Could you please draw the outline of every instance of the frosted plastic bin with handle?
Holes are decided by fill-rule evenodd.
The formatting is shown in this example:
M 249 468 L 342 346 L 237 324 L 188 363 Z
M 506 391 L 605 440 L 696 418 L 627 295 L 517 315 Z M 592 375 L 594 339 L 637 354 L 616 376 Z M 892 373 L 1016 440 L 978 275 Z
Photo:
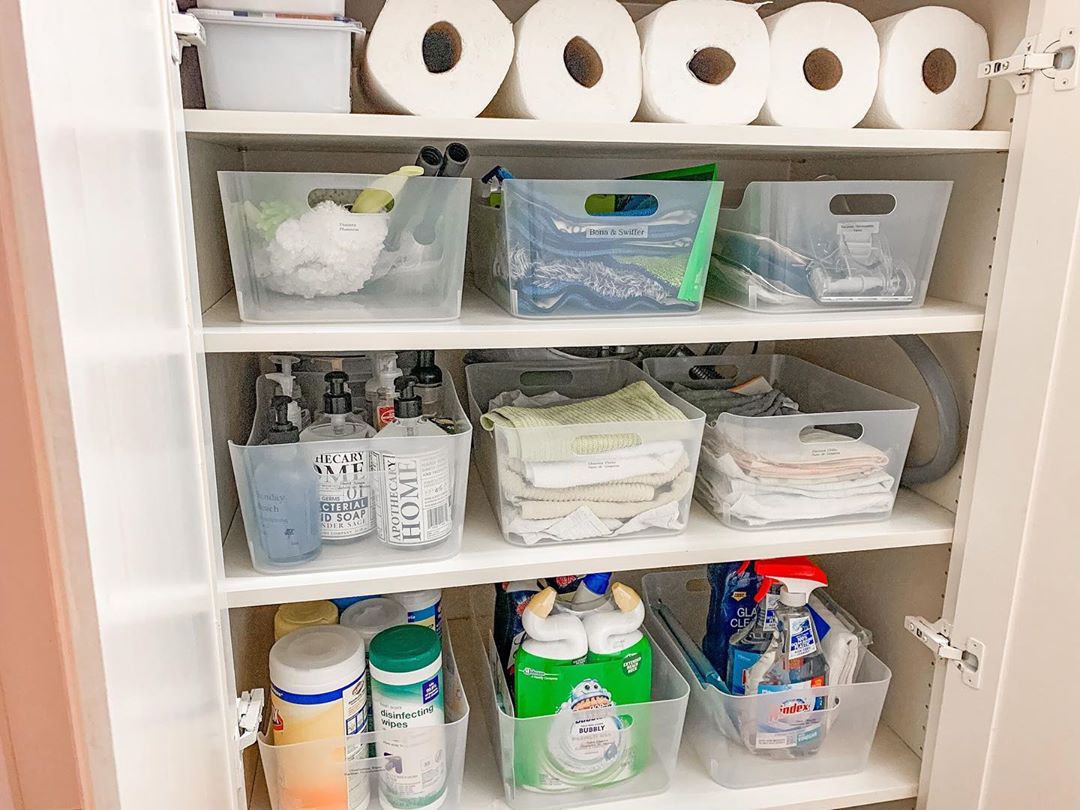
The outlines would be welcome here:
M 269 430 L 268 406 L 278 386 L 264 375 L 256 381 L 256 413 L 247 445 L 230 442 L 229 446 L 248 548 L 254 568 L 261 573 L 355 569 L 449 558 L 460 551 L 464 519 L 471 436 L 471 427 L 458 399 L 450 375 L 445 374 L 439 413 L 455 423 L 454 435 L 355 439 L 271 445 L 261 445 Z M 369 512 L 371 533 L 345 545 L 320 541 L 320 512 L 319 483 L 331 465 L 348 462 L 364 465 L 365 475 L 356 487 L 355 502 Z M 324 373 L 297 372 L 295 378 L 310 403 L 325 389 Z M 445 470 L 445 476 L 421 482 L 418 488 L 409 476 L 412 470 Z M 303 512 L 306 532 L 297 525 L 282 530 L 282 515 Z M 389 530 L 382 533 L 394 542 L 379 540 L 377 526 L 382 520 Z M 296 548 L 313 550 L 308 560 L 297 560 Z M 362 379 L 350 380 L 354 391 L 363 391 Z M 408 521 L 394 521 L 393 515 L 408 515 Z M 394 472 L 379 472 L 380 466 Z
M 290 16 L 252 15 L 231 5 L 229 10 L 202 8 L 188 12 L 199 20 L 205 32 L 205 43 L 198 46 L 200 70 L 207 109 L 279 112 L 349 113 L 353 36 L 362 37 L 365 31 L 358 23 L 342 18 L 317 19 Z M 323 2 L 322 7 L 334 4 Z
M 272 810 L 377 810 L 380 806 L 389 810 L 407 810 L 410 806 L 408 797 L 393 796 L 394 774 L 384 777 L 387 769 L 395 767 L 395 756 L 374 756 L 383 742 L 387 750 L 408 752 L 410 739 L 416 739 L 416 748 L 431 751 L 433 743 L 442 755 L 437 763 L 406 763 L 405 775 L 443 781 L 445 786 L 439 806 L 445 810 L 470 810 L 461 801 L 467 732 L 470 709 L 447 632 L 444 628 L 443 647 L 444 726 L 370 732 L 343 737 L 286 745 L 273 745 L 270 725 L 258 739 L 261 759 Z M 380 802 L 380 788 L 387 794 L 386 801 Z
M 471 364 L 466 370 L 476 455 L 482 480 L 506 541 L 518 545 L 658 536 L 680 533 L 687 525 L 705 414 L 653 381 L 634 365 L 622 359 L 565 364 L 555 362 Z M 490 432 L 481 426 L 491 401 L 509 391 L 529 396 L 552 393 L 571 400 L 587 400 L 621 391 L 636 383 L 647 385 L 669 406 L 686 418 L 663 421 L 610 421 L 542 427 L 510 427 L 496 424 Z
M 514 810 L 556 810 L 655 795 L 668 789 L 674 776 L 687 706 L 688 689 L 686 681 L 654 639 L 652 659 L 652 700 L 647 703 L 603 707 L 530 718 L 515 718 L 507 682 L 487 621 L 476 616 L 474 599 L 474 620 L 487 671 L 480 679 L 481 698 L 504 789 L 506 803 Z M 610 743 L 600 758 L 583 743 L 574 744 L 577 736 L 584 740 L 607 739 Z
M 501 208 L 478 205 L 473 234 L 472 262 L 475 284 L 512 314 L 525 318 L 689 314 L 701 310 L 722 187 L 721 182 L 657 180 L 508 180 L 503 183 Z
M 799 412 L 791 415 L 741 416 L 730 413 L 710 414 L 705 427 L 695 489 L 696 499 L 727 525 L 742 529 L 764 529 L 881 520 L 891 514 L 918 413 L 917 405 L 789 355 L 724 355 L 682 358 L 650 358 L 645 361 L 646 370 L 660 384 L 698 389 L 730 388 L 760 376 L 799 404 Z
M 952 181 L 792 181 L 749 183 L 738 209 L 720 209 L 706 296 L 760 312 L 812 312 L 825 309 L 869 309 L 922 306 L 925 300 L 952 189 Z
M 724 694 L 715 685 L 702 683 L 654 608 L 658 603 L 666 606 L 694 641 L 703 638 L 711 593 L 702 568 L 697 570 L 650 573 L 643 577 L 645 596 L 648 605 L 647 624 L 658 647 L 664 650 L 689 684 L 690 692 L 686 736 L 714 781 L 729 788 L 747 788 L 858 773 L 866 768 L 891 678 L 890 669 L 871 653 L 866 653 L 851 684 L 831 685 L 810 689 L 739 696 Z M 778 718 L 797 714 L 800 723 L 822 722 L 825 728 L 824 739 L 817 751 L 809 756 L 792 756 L 793 748 L 776 747 L 775 736 L 757 746 L 758 729 L 776 727 Z
M 219 172 L 219 182 L 240 317 L 249 322 L 328 322 L 436 321 L 457 318 L 460 312 L 469 207 L 470 179 L 379 175 L 242 172 Z M 353 213 L 351 209 L 359 198 L 372 201 L 373 212 Z

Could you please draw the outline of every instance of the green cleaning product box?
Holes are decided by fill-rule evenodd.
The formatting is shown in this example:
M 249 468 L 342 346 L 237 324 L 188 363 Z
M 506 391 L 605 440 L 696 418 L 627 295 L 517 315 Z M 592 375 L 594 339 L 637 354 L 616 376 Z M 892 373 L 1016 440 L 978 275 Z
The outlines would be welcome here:
M 644 638 L 622 653 L 580 663 L 553 661 L 518 650 L 515 677 L 517 721 L 514 745 L 514 771 L 517 784 L 523 788 L 548 792 L 560 792 L 611 784 L 636 776 L 647 766 L 651 750 L 651 734 L 646 710 L 620 714 L 617 707 L 648 703 L 651 699 L 652 651 L 648 638 Z

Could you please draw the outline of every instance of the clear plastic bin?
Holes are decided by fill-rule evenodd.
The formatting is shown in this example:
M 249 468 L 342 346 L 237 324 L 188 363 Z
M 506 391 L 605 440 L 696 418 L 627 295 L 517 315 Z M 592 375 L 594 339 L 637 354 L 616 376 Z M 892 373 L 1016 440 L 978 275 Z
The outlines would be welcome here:
M 507 804 L 514 810 L 553 810 L 654 795 L 668 790 L 676 767 L 689 690 L 686 681 L 653 639 L 652 670 L 652 701 L 521 719 L 515 717 L 506 678 L 489 629 L 476 619 L 478 642 L 484 647 L 488 677 L 482 677 L 481 694 L 490 737 L 497 756 Z M 617 759 L 599 768 L 594 763 L 575 772 L 573 763 L 560 760 L 573 733 L 581 724 L 602 722 L 615 726 Z M 541 756 L 551 763 L 543 780 L 536 779 Z M 564 767 L 561 779 L 554 776 L 561 763 Z M 535 782 L 544 781 L 547 787 L 539 787 Z
M 703 569 L 646 574 L 643 579 L 648 609 L 647 624 L 656 640 L 691 686 L 686 736 L 714 781 L 729 788 L 745 788 L 858 773 L 866 767 L 891 677 L 890 669 L 871 653 L 866 653 L 851 684 L 799 690 L 797 699 L 806 705 L 812 702 L 825 708 L 799 712 L 799 723 L 820 721 L 824 726 L 823 742 L 813 755 L 792 757 L 788 748 L 757 747 L 757 732 L 764 724 L 776 728 L 776 718 L 790 713 L 791 692 L 738 696 L 724 694 L 712 684 L 702 684 L 653 606 L 662 602 L 695 642 L 704 636 L 710 593 Z
M 952 181 L 810 181 L 806 182 L 752 182 L 748 186 L 738 209 L 720 209 L 706 296 L 757 312 L 810 312 L 824 308 L 868 309 L 923 306 L 952 189 Z
M 722 188 L 721 182 L 649 180 L 507 180 L 503 185 L 501 210 L 478 204 L 474 225 L 472 262 L 475 284 L 512 314 L 525 318 L 692 314 L 701 309 Z M 633 212 L 611 210 L 625 203 Z
M 705 414 L 650 379 L 634 365 L 621 359 L 566 365 L 546 362 L 473 364 L 466 371 L 480 476 L 507 542 L 528 545 L 678 534 L 687 527 Z M 490 401 L 507 391 L 531 396 L 555 392 L 571 400 L 584 400 L 614 393 L 643 380 L 667 403 L 686 416 L 685 420 L 603 423 L 523 428 L 496 426 L 492 432 L 481 427 L 481 418 L 489 409 Z
M 443 672 L 445 725 L 399 731 L 382 731 L 283 746 L 272 745 L 269 730 L 259 736 L 260 753 L 272 810 L 378 810 L 380 806 L 389 810 L 409 810 L 408 800 L 380 800 L 380 788 L 394 789 L 383 777 L 394 759 L 375 755 L 381 744 L 391 750 L 408 750 L 411 739 L 428 749 L 432 744 L 432 735 L 443 748 L 445 768 L 443 810 L 467 810 L 461 800 L 469 710 L 469 706 L 449 641 L 448 628 L 443 629 Z
M 254 568 L 264 574 L 302 569 L 312 571 L 364 568 L 450 558 L 460 551 L 469 465 L 471 427 L 457 397 L 451 377 L 445 374 L 441 415 L 454 419 L 457 434 L 434 437 L 394 437 L 263 445 L 269 426 L 268 407 L 277 385 L 263 376 L 256 381 L 256 413 L 248 445 L 229 444 L 247 540 Z M 368 470 L 367 484 L 358 491 L 357 498 L 367 499 L 377 525 L 380 520 L 378 513 L 389 497 L 387 481 L 398 487 L 395 495 L 404 501 L 409 467 L 435 469 L 444 464 L 448 473 L 449 511 L 446 515 L 445 489 L 428 484 L 437 497 L 415 499 L 413 531 L 393 530 L 405 540 L 415 540 L 415 544 L 387 544 L 373 533 L 347 545 L 319 542 L 319 473 L 315 466 L 334 456 L 340 459 L 356 459 Z M 294 375 L 308 400 L 324 388 L 323 373 L 300 372 Z M 398 458 L 398 475 L 383 477 L 373 471 L 375 455 Z M 287 521 L 294 534 L 283 541 L 283 521 Z M 363 381 L 351 380 L 352 391 L 362 390 Z M 310 549 L 316 550 L 308 559 L 297 559 Z M 421 460 L 411 465 L 402 462 L 406 459 Z M 299 529 L 299 523 L 307 524 L 307 533 Z
M 203 8 L 190 11 L 204 26 L 206 43 L 198 47 L 206 109 L 286 112 L 349 113 L 353 35 L 364 36 L 364 28 L 353 21 L 246 16 L 241 12 Z
M 238 172 L 218 172 L 240 317 L 251 322 L 312 322 L 433 321 L 459 317 L 468 222 L 470 179 L 414 177 L 406 179 L 376 175 Z M 376 189 L 400 182 L 404 183 L 393 196 L 393 208 L 388 212 L 354 214 L 349 210 L 363 189 Z
M 646 359 L 645 368 L 660 383 L 698 389 L 728 388 L 760 376 L 799 404 L 799 414 L 743 417 L 724 412 L 705 426 L 695 491 L 696 499 L 727 525 L 742 529 L 765 529 L 882 520 L 891 514 L 918 413 L 918 405 L 793 357 L 778 355 L 724 356 Z M 716 380 L 693 379 L 691 371 L 712 373 Z

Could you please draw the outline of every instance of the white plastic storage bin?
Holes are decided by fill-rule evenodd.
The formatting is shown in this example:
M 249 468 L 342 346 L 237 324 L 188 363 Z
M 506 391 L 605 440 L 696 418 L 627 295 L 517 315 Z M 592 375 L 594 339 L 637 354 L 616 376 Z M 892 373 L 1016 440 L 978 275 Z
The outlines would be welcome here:
M 218 172 L 240 317 L 252 322 L 316 322 L 427 321 L 455 319 L 460 312 L 469 206 L 469 178 L 389 178 L 384 175 Z M 394 202 L 389 212 L 353 214 L 349 209 L 364 189 Z M 392 196 L 378 189 L 395 188 Z
M 684 396 L 704 407 L 707 416 L 695 491 L 697 500 L 727 525 L 745 530 L 883 520 L 891 514 L 918 413 L 918 405 L 793 357 L 778 355 L 724 356 L 646 359 L 645 366 L 653 378 L 677 391 L 696 390 Z M 710 412 L 709 405 L 696 398 L 700 391 L 726 389 L 760 377 L 798 404 L 799 412 L 791 415 L 751 416 Z M 713 379 L 700 379 L 702 374 L 712 375 Z
M 652 647 L 652 700 L 647 703 L 609 706 L 523 719 L 515 717 L 507 681 L 490 631 L 477 624 L 478 640 L 486 652 L 487 675 L 481 678 L 481 698 L 503 785 L 506 803 L 514 810 L 557 810 L 654 795 L 667 790 L 674 776 L 689 693 L 688 684 L 654 639 Z M 603 749 L 596 748 L 598 739 L 606 744 Z
M 257 410 L 248 445 L 229 444 L 249 551 L 256 570 L 265 574 L 302 569 L 310 571 L 363 568 L 449 558 L 460 551 L 469 465 L 471 427 L 457 397 L 450 375 L 445 375 L 440 415 L 453 420 L 457 433 L 434 437 L 394 437 L 263 445 L 269 426 L 269 404 L 278 386 L 263 375 L 256 383 Z M 367 507 L 373 531 L 353 543 L 321 542 L 319 482 L 332 473 L 332 464 L 360 465 L 366 472 L 354 495 L 357 501 Z M 310 401 L 325 388 L 323 373 L 299 372 L 294 377 Z M 349 384 L 356 397 L 363 389 L 363 379 L 355 378 Z
M 445 787 L 440 806 L 444 810 L 469 810 L 461 802 L 469 706 L 445 627 L 443 649 L 444 725 L 393 731 L 371 732 L 344 737 L 280 746 L 273 745 L 269 727 L 259 737 L 260 753 L 272 810 L 308 810 L 313 807 L 340 810 L 377 810 L 380 806 L 389 810 L 406 810 L 417 805 L 395 791 L 394 776 L 426 774 L 429 781 L 442 781 Z M 426 751 L 442 752 L 437 764 L 406 762 L 397 774 L 387 768 L 386 751 L 403 752 L 406 758 L 411 747 L 421 756 Z
M 721 209 L 706 295 L 757 312 L 810 312 L 824 308 L 868 309 L 923 306 L 952 189 L 952 181 L 810 181 L 806 182 L 754 182 L 749 184 L 738 209 Z
M 693 314 L 701 309 L 723 183 L 718 182 L 647 180 L 510 180 L 503 182 L 502 208 L 477 205 L 472 262 L 475 283 L 508 311 L 521 318 Z M 636 213 L 609 211 L 626 200 L 637 206 Z
M 287 112 L 350 113 L 350 92 L 353 35 L 364 35 L 364 28 L 351 20 L 264 16 L 249 16 L 243 11 L 195 9 L 190 12 L 201 22 L 205 32 L 205 44 L 198 47 L 206 109 Z
M 308 15 L 344 16 L 345 12 L 345 0 L 198 0 L 199 9 L 215 9 L 250 12 Z
M 655 605 L 663 603 L 694 641 L 704 637 L 710 594 L 703 570 L 651 573 L 643 578 L 648 605 L 647 624 L 661 649 L 665 650 L 691 688 L 686 730 L 687 740 L 700 757 L 713 781 L 730 788 L 745 788 L 858 773 L 866 767 L 891 678 L 890 669 L 870 652 L 865 654 L 850 685 L 831 685 L 803 690 L 740 696 L 724 694 L 716 686 L 702 682 L 655 610 Z M 795 756 L 790 743 L 797 733 L 813 730 L 823 731 L 821 746 L 808 755 Z M 790 724 L 792 730 L 786 733 L 776 731 Z M 785 725 L 785 716 L 798 718 Z
M 505 538 L 515 545 L 526 545 L 676 534 L 686 529 L 705 415 L 650 379 L 634 365 L 621 359 L 567 365 L 546 362 L 474 364 L 466 368 L 471 416 L 481 477 Z M 631 385 L 648 386 L 669 407 L 686 418 L 661 421 L 612 421 L 610 416 L 594 423 L 536 427 L 482 426 L 492 400 L 509 391 L 528 396 L 549 395 L 580 402 L 619 392 Z

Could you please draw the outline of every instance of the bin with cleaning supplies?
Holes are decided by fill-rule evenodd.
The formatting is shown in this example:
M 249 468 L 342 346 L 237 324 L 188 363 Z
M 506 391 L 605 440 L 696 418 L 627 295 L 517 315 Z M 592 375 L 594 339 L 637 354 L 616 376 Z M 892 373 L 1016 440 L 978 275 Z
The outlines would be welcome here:
M 456 318 L 460 311 L 469 206 L 470 179 L 416 176 L 423 170 L 410 166 L 388 175 L 245 172 L 218 172 L 240 319 L 268 323 L 321 322 L 436 321 Z
M 925 300 L 952 189 L 952 181 L 824 181 L 752 182 L 747 186 L 739 208 L 721 208 L 705 296 L 747 309 L 763 312 L 811 312 L 832 309 L 875 309 L 922 306 Z
M 621 359 L 566 365 L 555 363 L 490 363 L 467 366 L 470 416 L 474 425 L 475 451 L 482 480 L 507 542 L 521 545 L 660 536 L 681 533 L 687 526 L 705 414 L 652 380 L 634 365 Z
M 645 370 L 657 381 L 707 414 L 695 489 L 696 499 L 727 525 L 742 529 L 764 529 L 887 519 L 892 512 L 918 412 L 918 405 L 791 356 L 773 355 L 719 356 L 646 359 Z
M 478 205 L 473 235 L 472 264 L 475 284 L 513 315 L 526 318 L 694 314 L 701 309 L 723 183 L 718 182 L 666 180 L 508 180 L 502 182 L 500 208 Z

